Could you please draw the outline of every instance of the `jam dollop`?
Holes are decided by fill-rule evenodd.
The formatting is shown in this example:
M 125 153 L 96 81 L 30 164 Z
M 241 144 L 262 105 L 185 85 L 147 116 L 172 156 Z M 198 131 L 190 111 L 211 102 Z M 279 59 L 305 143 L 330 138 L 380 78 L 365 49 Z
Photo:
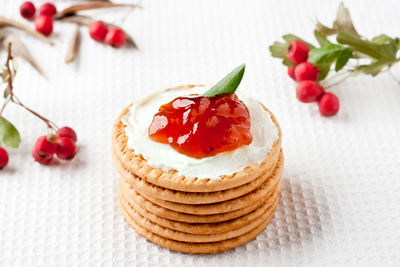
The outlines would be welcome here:
M 252 143 L 252 136 L 249 129 L 251 125 L 249 112 L 245 104 L 233 93 L 209 97 L 202 95 L 192 95 L 184 97 L 179 97 L 166 104 L 162 105 L 154 116 L 148 132 L 151 139 L 158 142 L 166 143 L 170 145 L 179 152 L 194 158 L 202 158 L 212 156 L 222 152 L 231 151 L 248 144 Z

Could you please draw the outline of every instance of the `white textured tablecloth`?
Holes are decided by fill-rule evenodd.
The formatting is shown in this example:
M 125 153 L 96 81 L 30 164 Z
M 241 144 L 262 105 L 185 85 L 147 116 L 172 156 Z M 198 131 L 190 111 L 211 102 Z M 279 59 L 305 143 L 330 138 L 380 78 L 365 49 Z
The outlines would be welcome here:
M 19 34 L 49 77 L 48 82 L 36 74 L 28 64 L 22 62 L 14 88 L 21 100 L 61 125 L 71 125 L 79 135 L 79 154 L 71 163 L 60 162 L 52 166 L 42 166 L 34 162 L 29 153 L 36 138 L 45 133 L 45 127 L 35 118 L 23 111 L 10 105 L 5 114 L 21 131 L 23 141 L 19 149 L 10 151 L 10 165 L 0 172 L 0 265 L 7 266 L 157 266 L 228 266 L 400 266 L 400 87 L 387 73 L 375 78 L 360 76 L 349 80 L 335 89 L 341 100 L 341 109 L 337 117 L 327 118 L 320 117 L 316 104 L 301 104 L 295 97 L 295 86 L 278 60 L 270 58 L 267 46 L 284 34 L 291 32 L 312 40 L 313 23 L 315 16 L 328 24 L 334 19 L 338 1 L 142 1 L 143 9 L 134 11 L 123 25 L 136 40 L 141 50 L 121 49 L 117 50 L 91 41 L 86 29 L 82 29 L 82 50 L 77 62 L 67 66 L 63 62 L 65 50 L 75 27 L 65 24 L 55 24 L 55 46 L 51 47 L 24 34 Z M 129 227 L 119 209 L 117 190 L 117 174 L 112 162 L 110 150 L 110 135 L 113 122 L 123 107 L 136 98 L 155 90 L 190 83 L 213 83 L 242 62 L 248 63 L 240 90 L 258 98 L 274 112 L 281 125 L 286 159 L 281 198 L 274 218 L 268 228 L 253 241 L 238 248 L 217 255 L 195 256 L 173 252 L 148 242 Z M 358 31 L 368 37 L 384 33 L 400 36 L 399 1 L 361 1 L 346 1 Z M 0 14 L 19 19 L 18 6 L 22 1 L 2 0 Z M 123 16 L 123 12 L 114 13 L 114 18 Z M 395 73 L 400 77 L 400 67 L 395 67 Z

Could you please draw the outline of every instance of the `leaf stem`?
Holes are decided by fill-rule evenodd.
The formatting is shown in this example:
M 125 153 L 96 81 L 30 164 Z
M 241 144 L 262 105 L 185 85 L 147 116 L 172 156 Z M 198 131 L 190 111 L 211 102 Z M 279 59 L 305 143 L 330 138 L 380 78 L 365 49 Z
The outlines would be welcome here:
M 10 101 L 12 99 L 8 98 L 4 103 L 0 111 L 0 119 L 2 116 L 2 114 L 5 109 L 5 108 Z
M 8 76 L 7 80 L 8 84 L 8 88 L 10 95 L 9 97 L 3 105 L 1 110 L 0 111 L 0 117 L 6 106 L 9 102 L 12 102 L 22 107 L 46 123 L 47 127 L 51 130 L 57 130 L 59 127 L 53 122 L 38 113 L 30 108 L 24 105 L 13 92 L 13 83 L 11 67 L 9 62 L 12 60 L 12 45 L 11 41 L 8 45 L 8 54 L 5 66 L 8 72 Z
M 40 119 L 44 122 L 45 122 L 48 127 L 48 128 L 57 130 L 59 128 L 55 123 L 44 117 L 35 111 L 26 106 L 14 95 L 12 101 L 14 103 L 22 107 Z
M 322 82 L 321 81 L 321 85 L 325 88 L 328 88 L 334 86 L 332 85 L 328 85 L 329 82 L 345 74 L 348 74 L 344 80 L 348 78 L 355 70 L 356 69 L 347 69 L 347 70 L 339 72 L 329 77 Z M 338 83 L 334 83 L 335 85 L 338 84 Z M 342 81 L 341 79 L 339 83 Z
M 328 89 L 341 83 L 353 75 L 352 74 L 351 72 L 349 73 L 347 73 L 349 74 L 338 81 L 329 85 L 324 86 L 325 89 Z

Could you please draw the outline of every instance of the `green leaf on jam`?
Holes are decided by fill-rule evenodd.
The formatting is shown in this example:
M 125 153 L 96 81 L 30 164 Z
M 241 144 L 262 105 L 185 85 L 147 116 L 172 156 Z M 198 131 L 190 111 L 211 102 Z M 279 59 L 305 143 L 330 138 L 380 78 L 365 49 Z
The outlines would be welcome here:
M 244 74 L 245 68 L 245 64 L 242 64 L 231 72 L 205 93 L 205 96 L 211 97 L 223 94 L 234 93 L 238 87 L 241 81 Z

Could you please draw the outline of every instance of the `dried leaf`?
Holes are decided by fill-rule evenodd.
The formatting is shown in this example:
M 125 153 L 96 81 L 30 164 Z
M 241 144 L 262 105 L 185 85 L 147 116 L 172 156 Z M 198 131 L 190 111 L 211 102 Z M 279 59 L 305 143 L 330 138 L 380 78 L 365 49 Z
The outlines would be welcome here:
M 31 64 L 34 69 L 45 78 L 45 74 L 44 74 L 39 66 L 30 54 L 26 47 L 25 46 L 22 42 L 16 35 L 10 34 L 5 37 L 1 40 L 1 44 L 5 49 L 7 48 L 9 43 L 12 43 L 13 50 L 13 54 L 22 58 Z
M 73 16 L 68 16 L 60 18 L 58 18 L 59 21 L 73 23 L 84 26 L 89 26 L 92 22 L 96 21 L 96 20 L 90 17 L 82 15 L 71 15 Z
M 316 24 L 315 26 L 317 31 L 326 36 L 332 35 L 336 33 L 336 30 L 332 28 L 330 28 L 324 25 L 317 20 Z
M 4 37 L 6 34 L 6 33 L 5 29 L 0 27 L 0 39 Z
M 356 30 L 353 24 L 350 14 L 349 9 L 345 7 L 343 2 L 341 2 L 338 7 L 336 19 L 333 24 L 335 29 L 336 29 L 338 33 L 342 31 L 353 35 L 360 36 Z
M 340 32 L 344 32 L 360 37 L 353 24 L 350 14 L 349 9 L 344 6 L 343 2 L 341 2 L 338 7 L 337 12 L 336 19 L 333 23 L 333 27 L 331 28 L 324 25 L 317 20 L 316 24 L 315 26 L 317 31 L 326 36 L 332 35 Z
M 57 19 L 70 15 L 72 15 L 79 11 L 80 11 L 105 8 L 120 7 L 138 7 L 138 5 L 132 4 L 119 4 L 108 2 L 100 1 L 96 1 L 96 2 L 85 4 L 79 4 L 71 6 L 57 13 L 55 17 Z
M 80 36 L 79 25 L 77 25 L 73 35 L 72 36 L 71 40 L 70 40 L 68 48 L 65 59 L 65 63 L 67 64 L 74 61 L 77 55 L 79 50 L 80 40 Z
M 2 81 L 1 83 L 6 83 L 9 75 L 8 70 L 6 68 L 2 67 L 0 74 L 0 77 Z
M 9 97 L 10 93 L 8 86 L 4 89 L 3 96 L 3 98 L 6 99 Z
M 132 37 L 125 32 L 126 36 L 127 40 L 126 38 L 127 43 L 133 47 L 134 49 L 138 49 L 138 47 Z
M 23 24 L 11 19 L 1 16 L 0 17 L 0 27 L 11 27 L 22 30 L 23 31 L 38 39 L 39 39 L 51 45 L 53 45 L 53 42 L 49 39 L 40 33 Z
M 88 16 L 80 15 L 71 15 L 73 16 L 68 16 L 57 19 L 60 21 L 66 22 L 73 23 L 84 26 L 89 26 L 92 22 L 96 21 L 96 20 Z M 138 48 L 135 42 L 131 36 L 126 33 L 126 30 L 125 32 L 127 39 L 127 43 L 133 47 L 133 48 L 138 49 Z M 107 26 L 112 27 L 118 27 L 117 25 L 110 23 L 105 22 Z

